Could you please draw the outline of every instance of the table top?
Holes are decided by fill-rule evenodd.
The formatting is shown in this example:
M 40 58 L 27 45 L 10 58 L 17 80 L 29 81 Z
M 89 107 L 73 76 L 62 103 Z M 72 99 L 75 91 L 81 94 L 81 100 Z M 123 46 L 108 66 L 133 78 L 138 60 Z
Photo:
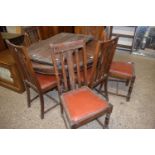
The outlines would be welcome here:
M 34 69 L 38 72 L 48 74 L 52 74 L 51 71 L 52 66 L 53 66 L 51 58 L 51 50 L 49 45 L 51 44 L 67 42 L 75 40 L 80 40 L 82 39 L 86 41 L 88 46 L 86 46 L 86 50 L 87 50 L 88 57 L 91 57 L 94 52 L 95 45 L 93 41 L 93 37 L 88 35 L 79 34 L 69 33 L 60 33 L 56 35 L 45 40 L 42 40 L 38 42 L 31 45 L 28 49 L 30 55 L 31 61 L 32 59 Z
M 93 37 L 88 35 L 79 34 L 69 33 L 60 33 L 56 35 L 45 40 L 42 40 L 38 42 L 33 44 L 28 48 L 30 55 L 31 60 L 32 60 L 39 63 L 50 65 L 52 65 L 51 58 L 51 50 L 49 45 L 51 44 L 67 42 L 75 40 L 79 40 L 82 39 L 86 41 L 87 42 L 91 41 L 92 39 L 93 41 Z

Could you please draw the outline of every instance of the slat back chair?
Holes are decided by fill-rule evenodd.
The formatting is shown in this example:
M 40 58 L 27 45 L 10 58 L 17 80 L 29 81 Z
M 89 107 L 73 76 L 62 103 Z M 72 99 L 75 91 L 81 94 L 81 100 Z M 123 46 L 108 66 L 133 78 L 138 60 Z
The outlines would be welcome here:
M 107 127 L 109 123 L 110 115 L 112 111 L 112 105 L 108 103 L 97 95 L 89 88 L 87 87 L 88 85 L 87 70 L 87 57 L 86 53 L 85 42 L 81 40 L 77 41 L 74 41 L 66 43 L 56 44 L 51 44 L 50 47 L 51 47 L 52 61 L 54 65 L 54 68 L 57 80 L 58 87 L 60 98 L 61 104 L 61 113 L 65 123 L 66 127 L 75 128 L 77 128 L 91 121 L 96 120 L 103 126 L 101 127 Z M 103 125 L 98 119 L 98 118 L 106 113 L 105 122 Z M 81 79 L 81 74 L 84 74 L 84 80 Z
M 130 62 L 118 61 L 113 61 L 110 69 L 110 73 L 109 75 L 110 79 L 108 80 L 112 81 L 116 81 L 117 82 L 116 93 L 114 92 L 108 92 L 111 94 L 117 95 L 119 96 L 126 97 L 126 101 L 130 101 L 130 99 L 133 88 L 136 77 L 135 72 L 134 62 Z M 128 88 L 127 94 L 125 95 L 119 93 L 118 88 L 118 83 L 120 82 L 124 82 Z
M 119 38 L 115 38 L 111 40 L 110 40 L 103 42 L 105 41 L 100 41 L 98 42 L 96 50 L 94 56 L 92 70 L 91 75 L 91 79 L 90 86 L 92 87 L 96 86 L 102 81 L 103 81 L 104 78 L 108 76 L 109 71 L 115 51 L 118 39 Z
M 92 35 L 94 38 L 94 40 L 104 40 L 105 34 L 104 30 L 104 26 L 75 26 L 75 31 L 74 29 L 75 33 L 80 34 Z
M 43 95 L 47 93 L 45 92 L 51 91 L 51 90 L 56 88 L 57 84 L 55 76 L 51 76 L 38 74 L 34 72 L 32 64 L 28 54 L 27 48 L 23 46 L 18 46 L 11 43 L 10 41 L 6 40 L 7 46 L 8 44 L 9 49 L 14 57 L 18 65 L 18 68 L 22 74 L 24 85 L 25 83 L 25 86 L 27 94 L 28 107 L 32 106 L 31 105 L 31 102 L 38 97 L 40 98 L 41 110 L 41 119 L 45 118 L 44 117 L 44 113 L 48 112 L 46 111 L 44 111 L 44 100 Z M 30 92 L 30 88 L 32 88 L 36 93 L 37 91 L 38 95 L 32 99 L 31 100 Z M 56 100 L 50 97 L 52 99 L 55 101 Z M 49 109 L 48 110 L 49 112 Z
M 109 81 L 113 81 L 117 82 L 116 91 L 117 92 L 112 92 L 108 91 L 109 94 L 112 94 L 124 97 L 126 97 L 126 101 L 129 101 L 130 99 L 134 84 L 136 78 L 135 71 L 134 62 L 117 61 L 113 60 L 111 65 L 109 73 Z M 126 95 L 122 94 L 119 93 L 119 89 L 118 88 L 119 82 L 123 82 L 127 84 L 125 85 L 128 86 L 128 91 Z M 107 27 L 107 39 L 113 38 L 112 37 L 112 33 L 113 27 L 111 26 L 109 27 Z
M 78 40 L 80 41 L 70 42 L 59 44 L 51 45 L 52 50 L 53 48 L 52 57 L 52 61 L 55 62 L 55 60 L 57 60 L 56 63 L 54 63 L 54 67 L 56 72 L 56 76 L 58 83 L 58 89 L 60 93 L 61 94 L 66 91 L 72 90 L 78 88 L 78 86 L 83 86 L 82 85 L 83 81 L 82 83 L 80 76 L 81 72 L 81 68 L 85 69 L 84 70 L 84 82 L 87 86 L 87 60 L 85 44 L 83 40 Z M 69 80 L 68 82 L 68 78 L 69 76 Z M 61 65 L 61 70 L 60 68 Z M 78 85 L 77 84 L 78 82 Z
M 26 46 L 30 46 L 32 44 L 41 40 L 41 37 L 39 29 L 37 26 L 31 26 L 33 27 L 28 27 L 24 29 L 25 33 L 24 34 L 24 45 Z
M 113 58 L 116 48 L 118 40 L 118 37 L 115 38 L 111 40 L 105 41 L 100 41 L 98 42 L 94 56 L 93 65 L 91 71 L 90 82 L 89 87 L 93 88 L 99 85 L 100 83 L 100 87 L 98 91 L 102 94 L 102 93 L 101 89 L 104 84 L 105 90 L 105 96 L 108 100 L 107 85 L 108 76 L 110 68 Z
M 24 82 L 28 84 L 36 91 L 41 90 L 40 86 L 37 80 L 36 81 L 36 76 L 31 63 L 30 58 L 29 58 L 27 49 L 23 46 L 18 46 L 13 44 L 7 40 L 6 41 L 8 46 L 18 64 L 18 67 L 22 73 L 23 78 Z

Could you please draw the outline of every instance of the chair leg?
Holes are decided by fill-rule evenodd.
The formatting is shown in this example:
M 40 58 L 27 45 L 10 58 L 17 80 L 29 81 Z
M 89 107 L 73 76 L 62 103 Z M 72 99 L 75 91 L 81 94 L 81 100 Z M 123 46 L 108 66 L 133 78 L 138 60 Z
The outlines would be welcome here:
M 116 93 L 118 96 L 119 92 L 118 94 L 119 90 L 118 92 L 119 83 L 120 82 L 116 81 Z
M 108 79 L 106 79 L 104 85 L 105 97 L 107 100 L 108 101 L 109 101 L 108 92 Z
M 63 121 L 64 119 L 65 126 L 67 129 L 72 128 L 76 128 L 74 126 L 70 126 L 67 122 L 67 117 L 65 113 L 62 114 Z M 65 118 L 65 116 L 66 116 L 66 117 Z
M 39 93 L 40 102 L 41 106 L 41 119 L 44 119 L 44 99 L 43 94 Z
M 103 95 L 102 93 L 102 91 L 103 93 L 102 88 L 104 84 L 104 91 L 106 100 L 109 101 L 108 94 L 108 86 L 107 88 L 108 83 L 108 79 L 104 79 L 106 80 L 101 83 L 98 91 L 99 91 L 99 93 Z
M 106 114 L 105 120 L 104 124 L 105 128 L 108 128 L 109 123 L 110 119 L 110 115 L 111 115 L 113 109 L 113 105 L 109 103 L 110 106 L 108 112 Z
M 30 97 L 31 99 L 30 92 L 30 88 L 26 83 L 25 86 L 27 94 L 27 101 L 28 107 L 31 107 L 31 102 L 30 99 L 31 101 Z
M 132 91 L 135 80 L 135 77 L 132 77 L 129 88 L 126 100 L 129 101 L 131 96 Z
M 127 80 L 126 82 L 126 86 L 128 86 L 130 81 L 131 80 Z
M 68 127 L 67 123 L 65 119 L 65 117 L 62 113 L 62 117 L 65 124 L 65 126 L 68 130 Z
M 63 107 L 61 103 L 60 104 L 61 115 L 63 115 Z
M 100 92 L 102 92 L 103 82 L 100 84 L 100 86 L 98 90 Z

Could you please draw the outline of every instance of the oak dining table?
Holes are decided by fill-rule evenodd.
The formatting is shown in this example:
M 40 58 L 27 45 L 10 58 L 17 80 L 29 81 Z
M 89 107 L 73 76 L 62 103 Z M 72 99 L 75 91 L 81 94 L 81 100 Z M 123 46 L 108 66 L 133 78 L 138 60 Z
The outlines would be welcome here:
M 53 67 L 53 65 L 51 57 L 51 53 L 50 44 L 62 43 L 79 40 L 83 40 L 86 42 L 86 46 L 87 56 L 89 61 L 92 61 L 96 46 L 97 41 L 94 40 L 93 36 L 89 35 L 78 34 L 72 33 L 68 33 L 62 32 L 64 33 L 60 33 L 45 40 L 42 40 L 38 42 L 34 43 L 28 47 L 28 50 L 30 58 L 32 62 L 33 67 L 36 72 L 49 75 L 54 74 Z

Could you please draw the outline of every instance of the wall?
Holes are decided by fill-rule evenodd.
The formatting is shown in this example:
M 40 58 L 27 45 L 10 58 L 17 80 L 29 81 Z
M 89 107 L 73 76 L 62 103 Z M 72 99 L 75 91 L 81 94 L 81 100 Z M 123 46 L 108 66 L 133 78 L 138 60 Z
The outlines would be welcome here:
M 21 26 L 6 26 L 7 28 L 7 32 L 12 33 L 21 33 Z

